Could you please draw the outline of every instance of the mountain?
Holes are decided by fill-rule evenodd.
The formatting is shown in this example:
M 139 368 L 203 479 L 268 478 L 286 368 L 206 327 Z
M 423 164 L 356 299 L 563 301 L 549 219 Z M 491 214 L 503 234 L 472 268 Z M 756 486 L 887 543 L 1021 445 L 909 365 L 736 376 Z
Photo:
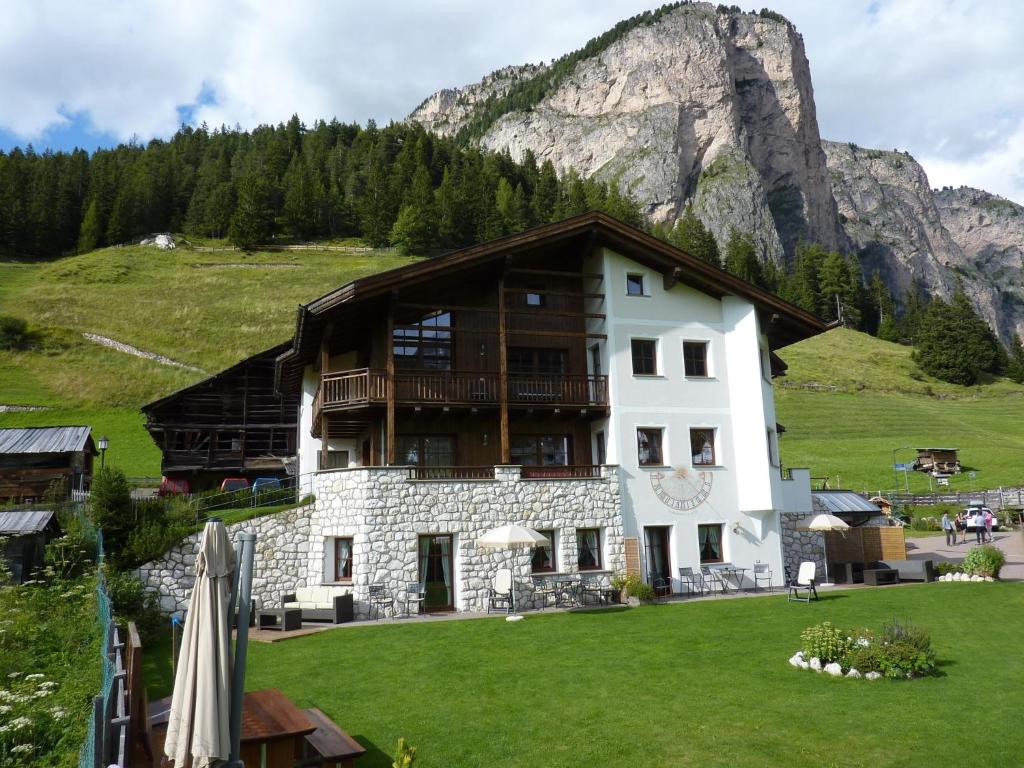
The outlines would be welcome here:
M 640 201 L 652 221 L 674 221 L 689 200 L 723 247 L 732 226 L 752 234 L 763 259 L 784 264 L 802 239 L 859 255 L 867 278 L 877 269 L 897 299 L 913 285 L 933 296 L 949 297 L 960 284 L 1004 340 L 1024 328 L 1024 220 L 1022 207 L 979 191 L 934 192 L 923 169 L 908 153 L 867 149 L 820 139 L 810 71 L 801 36 L 782 16 L 766 10 L 756 14 L 699 2 L 666 6 L 621 23 L 580 50 L 548 64 L 505 67 L 475 84 L 431 94 L 408 118 L 437 133 L 466 138 L 491 151 L 507 150 L 517 160 L 530 150 L 540 162 L 550 159 L 557 168 L 616 182 Z

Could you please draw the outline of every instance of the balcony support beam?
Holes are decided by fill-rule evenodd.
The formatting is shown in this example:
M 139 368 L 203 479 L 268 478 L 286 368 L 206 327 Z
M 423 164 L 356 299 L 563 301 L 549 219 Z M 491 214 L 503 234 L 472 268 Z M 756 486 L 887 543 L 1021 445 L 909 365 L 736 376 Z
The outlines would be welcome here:
M 395 457 L 395 376 L 394 347 L 394 309 L 397 298 L 393 295 L 388 305 L 386 347 L 386 425 L 385 448 L 385 465 L 393 465 Z
M 497 294 L 498 308 L 498 340 L 499 374 L 498 390 L 499 402 L 499 431 L 501 464 L 510 464 L 510 443 L 508 401 L 508 375 L 507 352 L 506 316 L 505 307 L 505 275 L 504 270 L 499 279 Z

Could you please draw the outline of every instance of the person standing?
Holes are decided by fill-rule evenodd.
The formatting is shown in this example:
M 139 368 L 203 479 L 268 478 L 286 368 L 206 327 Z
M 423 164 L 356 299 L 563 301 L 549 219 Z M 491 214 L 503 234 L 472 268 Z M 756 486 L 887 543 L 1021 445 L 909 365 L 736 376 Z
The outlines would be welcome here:
M 993 516 L 991 510 L 986 509 L 984 518 L 985 522 L 985 531 L 988 542 L 992 542 L 993 540 L 992 534 L 993 526 Z
M 956 519 L 956 528 L 960 535 L 961 543 L 966 544 L 967 528 L 967 518 L 965 512 L 962 510 L 958 512 Z
M 945 511 L 942 516 L 941 523 L 942 528 L 945 534 L 947 546 L 954 545 L 956 544 L 956 532 L 952 522 L 950 519 L 948 511 Z
M 977 509 L 973 517 L 973 524 L 975 528 L 976 539 L 976 543 L 980 544 L 984 543 L 985 529 L 985 521 L 984 514 L 981 509 Z

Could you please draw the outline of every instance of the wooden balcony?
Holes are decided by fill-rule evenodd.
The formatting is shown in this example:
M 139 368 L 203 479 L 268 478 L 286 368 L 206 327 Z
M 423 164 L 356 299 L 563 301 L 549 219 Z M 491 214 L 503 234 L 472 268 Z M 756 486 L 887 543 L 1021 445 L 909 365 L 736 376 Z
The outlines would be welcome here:
M 394 398 L 398 405 L 460 405 L 464 406 L 497 405 L 500 400 L 500 376 L 495 372 L 421 371 L 396 371 L 394 375 Z M 510 406 L 579 407 L 606 407 L 608 403 L 607 377 L 582 374 L 508 374 L 507 401 Z M 324 374 L 313 401 L 314 433 L 318 432 L 322 414 L 386 403 L 388 392 L 387 372 L 382 369 L 358 369 Z

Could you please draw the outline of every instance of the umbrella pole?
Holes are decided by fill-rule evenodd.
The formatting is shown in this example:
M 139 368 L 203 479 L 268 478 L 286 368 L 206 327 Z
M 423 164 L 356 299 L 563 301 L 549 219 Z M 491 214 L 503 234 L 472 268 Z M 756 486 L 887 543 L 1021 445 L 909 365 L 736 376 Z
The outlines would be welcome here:
M 820 586 L 834 586 L 829 579 L 828 571 L 827 550 L 827 543 L 824 532 L 822 535 L 823 541 L 823 557 L 825 572 L 825 580 Z
M 237 539 L 240 552 L 237 568 L 238 589 L 236 593 L 239 600 L 236 643 L 233 663 L 230 720 L 231 755 L 228 764 L 229 768 L 245 768 L 240 758 L 240 739 L 249 625 L 254 557 L 254 546 L 257 535 L 250 531 L 240 532 Z

